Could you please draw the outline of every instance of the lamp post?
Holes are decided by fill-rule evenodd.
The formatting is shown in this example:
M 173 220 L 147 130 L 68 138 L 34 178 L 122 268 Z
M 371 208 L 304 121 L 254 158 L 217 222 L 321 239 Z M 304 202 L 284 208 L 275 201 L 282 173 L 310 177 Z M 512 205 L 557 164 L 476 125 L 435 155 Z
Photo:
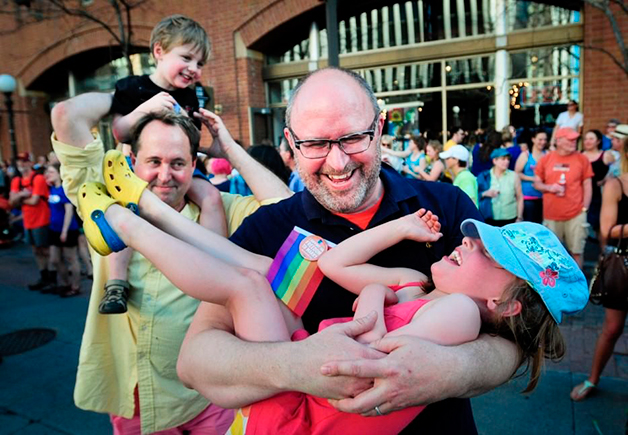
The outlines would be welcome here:
M 16 82 L 15 78 L 7 74 L 2 74 L 0 77 L 0 92 L 4 93 L 5 97 L 5 102 L 8 114 L 9 132 L 12 156 L 12 164 L 15 165 L 17 157 L 17 147 L 15 139 L 14 117 L 12 95 L 16 88 Z

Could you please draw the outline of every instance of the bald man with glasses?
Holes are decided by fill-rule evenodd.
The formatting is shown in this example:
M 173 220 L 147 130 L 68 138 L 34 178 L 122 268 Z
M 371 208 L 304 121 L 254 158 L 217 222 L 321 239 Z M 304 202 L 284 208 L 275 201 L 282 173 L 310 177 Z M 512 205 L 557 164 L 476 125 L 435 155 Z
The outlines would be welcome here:
M 352 338 L 373 328 L 375 318 L 336 325 L 316 334 L 320 321 L 327 318 L 351 316 L 355 295 L 324 278 L 302 316 L 304 327 L 312 335 L 301 341 L 278 343 L 254 343 L 242 341 L 234 335 L 232 319 L 223 307 L 202 302 L 182 347 L 177 371 L 184 382 L 224 407 L 241 407 L 284 391 L 298 391 L 326 398 L 345 399 L 335 403 L 339 410 L 376 416 L 414 405 L 439 402 L 429 406 L 404 430 L 410 433 L 442 433 L 475 434 L 476 430 L 468 399 L 444 399 L 452 397 L 467 397 L 484 392 L 506 381 L 518 363 L 514 345 L 497 337 L 482 336 L 474 342 L 456 347 L 444 347 L 410 337 L 381 340 L 376 349 L 358 343 Z M 287 107 L 285 137 L 294 151 L 297 169 L 307 189 L 277 204 L 263 208 L 247 219 L 231 240 L 254 253 L 275 257 L 295 226 L 314 234 L 332 243 L 338 243 L 354 234 L 424 208 L 429 209 L 441 218 L 443 238 L 432 244 L 405 241 L 381 252 L 368 262 L 385 267 L 409 267 L 429 275 L 431 264 L 452 252 L 462 241 L 460 225 L 465 218 L 481 219 L 478 210 L 464 192 L 450 185 L 405 179 L 389 167 L 382 167 L 380 143 L 384 122 L 374 94 L 364 79 L 350 71 L 327 67 L 310 74 L 294 90 Z

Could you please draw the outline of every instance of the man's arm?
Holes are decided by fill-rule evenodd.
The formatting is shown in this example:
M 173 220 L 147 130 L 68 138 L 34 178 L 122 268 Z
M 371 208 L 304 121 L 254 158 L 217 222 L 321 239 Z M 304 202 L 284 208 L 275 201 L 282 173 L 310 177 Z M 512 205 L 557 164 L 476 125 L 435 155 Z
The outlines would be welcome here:
M 378 406 L 381 412 L 386 413 L 411 406 L 428 404 L 452 397 L 473 397 L 484 393 L 504 383 L 513 375 L 519 364 L 519 357 L 515 344 L 504 339 L 483 334 L 477 340 L 457 346 L 442 346 L 410 336 L 386 337 L 374 344 L 376 349 L 388 354 L 385 358 L 374 360 L 334 361 L 321 366 L 321 373 L 331 377 L 349 375 L 375 379 L 375 386 L 353 398 L 331 402 L 335 407 L 343 412 L 368 413 Z
M 537 190 L 543 193 L 551 193 L 555 194 L 561 191 L 564 188 L 560 185 L 555 183 L 553 184 L 546 184 L 542 182 L 540 177 L 537 175 L 534 179 L 533 187 Z
M 213 142 L 209 149 L 203 150 L 209 155 L 226 158 L 231 164 L 242 176 L 258 201 L 276 198 L 289 198 L 293 193 L 285 183 L 284 183 L 269 170 L 254 159 L 240 146 L 234 141 L 220 117 L 205 109 L 199 109 L 199 113 L 197 117 L 206 125 L 213 137 Z
M 54 131 L 52 138 L 53 147 L 61 163 L 61 175 L 64 190 L 70 201 L 76 206 L 76 196 L 79 188 L 85 181 L 102 181 L 102 160 L 104 153 L 103 144 L 91 133 L 91 128 L 97 124 L 101 118 L 109 113 L 112 99 L 111 94 L 95 93 L 86 93 L 57 104 L 52 110 L 51 119 Z
M 184 384 L 198 391 L 217 405 L 229 408 L 240 407 L 267 398 L 284 391 L 300 391 L 321 397 L 336 398 L 350 397 L 370 387 L 372 380 L 347 377 L 328 378 L 320 373 L 320 366 L 327 361 L 361 358 L 376 358 L 384 355 L 366 346 L 358 343 L 352 338 L 371 329 L 376 319 L 375 315 L 345 324 L 335 325 L 302 341 L 294 342 L 257 343 L 240 340 L 233 333 L 231 317 L 224 307 L 201 302 L 182 345 L 177 364 L 178 376 Z
M 115 116 L 112 125 L 113 134 L 117 141 L 122 142 L 128 142 L 131 138 L 131 133 L 134 127 L 140 119 L 148 114 L 164 110 L 168 110 L 172 111 L 177 103 L 175 99 L 168 92 L 160 92 L 145 102 L 140 105 L 131 112 L 123 116 L 119 115 Z
M 9 195 L 9 205 L 13 208 L 20 208 L 25 198 L 27 198 L 31 195 L 28 191 L 24 190 L 25 191 L 11 191 Z
M 40 200 L 40 196 L 38 195 L 31 195 L 27 198 L 22 200 L 22 204 L 29 205 L 33 206 L 38 204 Z
M 592 178 L 588 178 L 583 181 L 582 185 L 583 189 L 583 207 L 587 209 L 587 211 L 589 207 L 591 202 L 592 196 Z
M 66 144 L 79 148 L 83 148 L 94 140 L 93 136 L 91 132 L 91 128 L 98 123 L 100 119 L 108 114 L 111 106 L 112 95 L 101 93 L 86 93 L 56 104 L 52 110 L 51 115 L 51 121 L 57 140 Z

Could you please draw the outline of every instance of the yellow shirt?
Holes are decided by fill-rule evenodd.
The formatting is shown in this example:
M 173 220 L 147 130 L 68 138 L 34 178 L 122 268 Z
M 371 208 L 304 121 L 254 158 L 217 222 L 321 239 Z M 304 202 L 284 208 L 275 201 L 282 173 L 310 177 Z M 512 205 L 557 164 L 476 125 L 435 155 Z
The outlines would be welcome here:
M 130 288 L 127 315 L 100 315 L 98 305 L 103 295 L 108 273 L 108 260 L 91 250 L 94 277 L 80 353 L 74 400 L 77 407 L 86 410 L 107 413 L 129 418 L 134 415 L 134 388 L 138 385 L 142 433 L 150 433 L 178 426 L 192 420 L 208 406 L 209 402 L 197 392 L 182 385 L 176 374 L 176 364 L 181 344 L 200 301 L 185 295 L 139 253 L 134 252 L 128 268 Z M 71 202 L 75 205 L 78 188 L 86 181 L 102 181 L 103 144 L 98 135 L 83 150 L 57 141 L 53 133 L 51 140 L 60 163 L 64 189 Z M 260 203 L 250 196 L 222 194 L 229 234 L 234 232 L 244 219 L 262 205 L 277 201 L 270 200 Z M 197 221 L 201 212 L 196 205 L 188 203 L 181 212 L 187 218 Z
M 457 144 L 453 139 L 449 139 L 444 145 L 443 148 L 443 152 L 446 151 L 447 151 L 453 146 L 457 145 Z

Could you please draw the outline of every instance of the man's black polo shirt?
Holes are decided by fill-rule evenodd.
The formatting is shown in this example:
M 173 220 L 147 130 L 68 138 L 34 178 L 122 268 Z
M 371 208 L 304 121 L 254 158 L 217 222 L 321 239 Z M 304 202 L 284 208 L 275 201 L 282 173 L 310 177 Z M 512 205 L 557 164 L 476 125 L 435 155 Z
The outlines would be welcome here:
M 480 213 L 466 194 L 458 188 L 446 183 L 415 181 L 402 177 L 388 166 L 382 165 L 381 177 L 385 194 L 379 209 L 369 224 L 370 228 L 424 208 L 431 211 L 439 217 L 443 237 L 428 248 L 424 242 L 404 241 L 376 255 L 368 263 L 386 267 L 403 267 L 416 269 L 431 277 L 430 266 L 461 244 L 463 236 L 460 230 L 460 225 L 464 219 L 471 218 L 482 220 Z M 273 258 L 293 228 L 297 226 L 337 244 L 362 230 L 355 225 L 323 208 L 306 189 L 279 203 L 263 207 L 246 219 L 231 238 L 233 242 L 252 252 Z M 428 406 L 403 433 L 469 433 L 476 433 L 468 400 L 452 399 Z M 303 316 L 303 323 L 308 332 L 315 333 L 321 320 L 329 318 L 353 316 L 352 306 L 356 296 L 325 277 Z

